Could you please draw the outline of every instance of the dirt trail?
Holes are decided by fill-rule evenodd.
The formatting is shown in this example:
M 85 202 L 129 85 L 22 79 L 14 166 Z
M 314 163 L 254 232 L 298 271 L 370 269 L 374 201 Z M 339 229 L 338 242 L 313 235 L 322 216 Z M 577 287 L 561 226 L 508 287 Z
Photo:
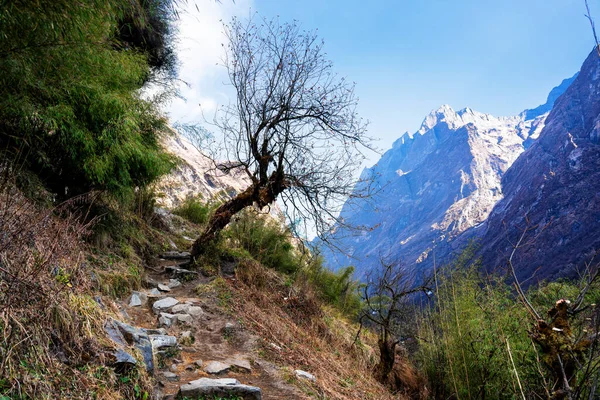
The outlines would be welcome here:
M 169 327 L 159 325 L 158 316 L 152 311 L 152 304 L 156 297 L 150 296 L 148 304 L 136 307 L 125 307 L 133 325 L 143 328 L 164 328 L 168 335 L 178 337 L 180 352 L 166 356 L 163 362 L 158 362 L 155 374 L 159 384 L 163 399 L 173 398 L 178 392 L 180 385 L 205 377 L 210 378 L 235 378 L 243 384 L 262 388 L 262 399 L 303 399 L 307 398 L 295 387 L 287 383 L 281 373 L 281 369 L 260 357 L 260 353 L 257 347 L 258 338 L 243 328 L 236 319 L 235 315 L 231 315 L 219 305 L 219 299 L 214 296 L 197 294 L 196 287 L 209 284 L 210 280 L 200 275 L 196 279 L 186 282 L 168 292 L 161 293 L 160 298 L 173 297 L 181 304 L 187 303 L 202 307 L 203 313 L 195 317 L 191 323 L 178 322 Z M 170 277 L 163 269 L 167 266 L 177 265 L 176 261 L 161 260 L 158 272 L 153 271 L 148 274 L 149 279 L 158 283 L 168 284 Z M 219 374 L 209 374 L 203 370 L 211 361 L 218 361 L 228 364 L 242 363 L 242 368 L 233 366 L 230 370 Z M 193 343 L 187 344 L 181 340 L 181 333 L 190 330 L 194 339 Z M 163 373 L 168 371 L 175 373 L 178 377 L 177 381 L 168 380 Z M 200 360 L 201 368 L 195 363 Z M 149 293 L 151 289 L 146 289 L 144 293 Z M 244 368 L 250 366 L 251 370 Z

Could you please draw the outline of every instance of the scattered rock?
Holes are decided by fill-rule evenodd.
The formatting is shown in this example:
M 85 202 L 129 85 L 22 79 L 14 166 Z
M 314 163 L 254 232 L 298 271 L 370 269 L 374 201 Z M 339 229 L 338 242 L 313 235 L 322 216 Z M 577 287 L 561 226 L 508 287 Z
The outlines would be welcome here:
M 171 369 L 169 370 L 175 373 L 177 372 L 177 366 L 175 363 L 171 365 L 169 369 Z
M 174 321 L 173 320 L 175 317 L 175 315 L 167 313 L 161 313 L 158 322 L 160 326 L 164 326 L 168 328 L 172 326 Z
M 162 292 L 170 292 L 171 290 L 171 288 L 167 285 L 162 284 L 158 284 L 158 290 Z
M 233 335 L 236 331 L 237 329 L 234 323 L 228 322 L 227 322 L 223 328 L 221 330 L 224 335 L 229 335 L 229 336 Z
M 113 354 L 116 359 L 114 366 L 118 373 L 124 373 L 132 369 L 137 363 L 134 357 L 130 354 L 122 349 L 119 349 Z
M 174 316 L 178 323 L 183 324 L 191 325 L 193 323 L 193 319 L 191 315 L 187 314 L 176 314 Z
M 174 313 L 187 313 L 191 306 L 188 304 L 178 304 L 174 306 L 171 311 Z
M 154 349 L 160 349 L 166 347 L 173 347 L 177 345 L 177 340 L 175 336 L 163 335 L 149 335 L 149 338 Z
M 198 317 L 202 316 L 204 313 L 203 309 L 201 307 L 197 306 L 192 306 L 188 308 L 187 313 L 193 317 L 197 318 Z
M 315 376 L 305 371 L 301 370 L 295 370 L 295 373 L 298 378 L 309 380 L 313 382 L 316 382 L 316 380 Z
M 148 299 L 148 296 L 144 293 L 136 291 L 134 291 L 131 296 L 129 304 L 129 307 L 136 307 L 141 306 L 147 303 Z
M 169 381 L 177 381 L 179 380 L 179 376 L 173 372 L 169 371 L 163 371 L 162 373 L 163 377 Z
M 161 295 L 161 292 L 155 287 L 152 289 L 151 290 L 149 294 L 152 296 L 157 296 Z
M 181 282 L 176 279 L 170 279 L 169 284 L 168 282 L 168 287 L 171 289 L 173 289 L 178 287 L 182 285 Z
M 209 374 L 219 374 L 228 372 L 231 367 L 231 365 L 230 364 L 226 364 L 218 361 L 211 361 L 204 369 L 205 372 Z
M 113 342 L 122 350 L 126 353 L 125 348 L 130 345 L 134 345 L 139 350 L 142 355 L 146 368 L 147 372 L 153 372 L 154 368 L 154 362 L 152 346 L 149 336 L 143 329 L 135 328 L 122 322 L 114 320 L 110 320 L 105 325 L 105 330 Z M 122 353 L 120 356 L 125 357 Z
M 198 360 L 194 361 L 194 364 L 199 368 L 201 368 L 203 365 L 203 361 L 201 360 Z
M 260 388 L 252 386 L 240 384 L 236 379 L 230 379 L 226 378 L 219 379 L 202 378 L 180 386 L 178 397 L 184 397 L 193 398 L 213 396 L 216 397 L 241 397 L 245 399 L 258 400 L 262 400 L 262 392 Z
M 177 304 L 179 304 L 179 301 L 174 298 L 170 297 L 166 297 L 157 301 L 153 304 L 153 310 L 155 314 L 159 314 L 161 312 L 167 311 Z
M 173 251 L 169 251 L 161 254 L 160 255 L 161 258 L 171 260 L 185 260 L 190 258 L 191 254 L 188 252 Z

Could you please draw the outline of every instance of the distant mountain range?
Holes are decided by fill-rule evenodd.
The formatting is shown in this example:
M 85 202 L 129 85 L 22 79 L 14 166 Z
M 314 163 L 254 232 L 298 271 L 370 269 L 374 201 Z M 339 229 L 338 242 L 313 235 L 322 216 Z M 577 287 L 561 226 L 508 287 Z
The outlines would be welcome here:
M 324 247 L 323 255 L 331 269 L 354 264 L 359 276 L 379 262 L 381 255 L 401 260 L 409 271 L 416 273 L 427 272 L 436 263 L 446 263 L 472 239 L 479 243 L 479 254 L 489 269 L 506 263 L 507 257 L 523 231 L 528 230 L 515 254 L 515 265 L 521 277 L 555 278 L 574 274 L 600 247 L 600 87 L 600 59 L 594 50 L 586 60 L 580 72 L 551 91 L 545 104 L 511 117 L 496 117 L 467 108 L 457 111 L 446 105 L 428 114 L 418 132 L 403 134 L 373 167 L 363 171 L 363 177 L 373 176 L 378 193 L 370 200 L 352 199 L 344 205 L 341 216 L 350 225 L 372 227 L 354 233 L 337 229 L 332 237 L 344 253 Z

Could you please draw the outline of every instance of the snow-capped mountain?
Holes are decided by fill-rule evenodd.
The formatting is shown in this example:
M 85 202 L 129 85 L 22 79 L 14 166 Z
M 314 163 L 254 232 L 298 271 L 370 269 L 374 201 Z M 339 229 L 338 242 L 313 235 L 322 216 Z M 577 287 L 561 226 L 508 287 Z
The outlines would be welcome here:
M 366 227 L 358 232 L 336 231 L 333 238 L 345 254 L 324 247 L 323 254 L 330 267 L 335 268 L 346 265 L 356 265 L 359 275 L 379 261 L 379 257 L 396 257 L 413 271 L 428 269 L 437 253 L 446 255 L 452 252 L 454 239 L 469 229 L 484 223 L 494 207 L 503 197 L 502 176 L 519 156 L 537 139 L 544 127 L 548 112 L 559 95 L 563 93 L 576 77 L 564 81 L 550 93 L 546 104 L 511 117 L 497 117 L 467 108 L 457 111 L 446 105 L 430 113 L 415 134 L 404 133 L 373 167 L 363 171 L 363 177 L 375 177 L 376 194 L 369 200 L 353 200 L 345 203 L 341 216 L 349 225 Z

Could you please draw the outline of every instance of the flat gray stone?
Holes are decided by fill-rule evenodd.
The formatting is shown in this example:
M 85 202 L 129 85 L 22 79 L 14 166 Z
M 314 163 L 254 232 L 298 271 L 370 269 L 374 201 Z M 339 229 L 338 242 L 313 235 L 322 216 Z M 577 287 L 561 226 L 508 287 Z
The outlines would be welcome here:
M 210 361 L 212 362 L 208 363 L 204 369 L 205 372 L 209 374 L 217 374 L 226 373 L 231 368 L 231 364 L 227 364 L 217 361 Z
M 175 279 L 170 279 L 169 284 L 168 282 L 168 287 L 171 289 L 173 289 L 181 286 L 182 285 L 181 282 Z
M 232 368 L 239 370 L 243 372 L 248 372 L 248 373 L 252 371 L 252 369 L 251 365 L 249 361 L 245 359 L 229 359 L 225 362 L 231 364 Z
M 129 304 L 129 307 L 138 307 L 142 305 L 142 301 L 139 295 L 134 292 L 131 296 Z M 147 298 L 146 299 L 147 301 Z
M 153 311 L 157 314 L 170 310 L 175 305 L 179 304 L 179 301 L 176 299 L 171 297 L 167 297 L 154 302 L 153 307 Z
M 149 294 L 152 296 L 160 296 L 162 293 L 155 287 L 151 289 Z
M 295 370 L 295 373 L 298 378 L 309 380 L 313 382 L 316 382 L 316 380 L 315 376 L 305 371 L 301 370 Z
M 227 379 L 229 378 L 219 379 L 202 378 L 180 386 L 178 397 L 183 397 L 194 398 L 207 396 L 232 397 L 237 396 L 245 399 L 258 400 L 262 400 L 262 392 L 260 388 L 241 384 L 235 379 Z
M 169 371 L 163 371 L 162 373 L 163 377 L 169 381 L 177 381 L 179 380 L 179 376 L 173 372 Z
M 170 292 L 171 290 L 171 288 L 167 285 L 162 284 L 158 284 L 158 290 L 162 292 Z

